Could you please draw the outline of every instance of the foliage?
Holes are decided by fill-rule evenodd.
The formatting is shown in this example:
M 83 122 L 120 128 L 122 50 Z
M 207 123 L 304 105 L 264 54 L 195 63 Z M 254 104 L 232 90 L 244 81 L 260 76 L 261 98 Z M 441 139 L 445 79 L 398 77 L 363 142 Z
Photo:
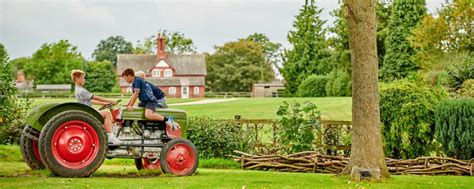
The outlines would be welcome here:
M 321 97 L 326 96 L 326 83 L 328 82 L 328 78 L 325 76 L 312 75 L 305 79 L 298 88 L 297 94 L 301 97 Z
M 404 78 L 413 72 L 417 71 L 419 67 L 418 63 L 413 60 L 413 57 L 416 53 L 416 49 L 410 46 L 410 44 L 407 38 L 411 34 L 411 30 L 418 25 L 426 14 L 425 0 L 395 0 L 392 5 L 391 13 L 388 25 L 388 32 L 385 41 L 385 46 L 386 52 L 380 74 L 383 81 L 392 81 L 396 79 Z
M 19 136 L 20 132 L 24 125 L 24 118 L 31 102 L 27 99 L 28 100 L 17 100 L 17 90 L 13 83 L 14 78 L 11 72 L 10 64 L 8 64 L 8 55 L 3 45 L 0 42 L 0 91 L 1 89 L 0 98 L 0 105 L 1 103 L 0 112 L 0 144 L 13 143 L 18 143 Z
M 114 66 L 116 65 L 117 61 L 117 54 L 131 54 L 133 49 L 132 43 L 128 41 L 122 36 L 112 36 L 108 38 L 100 41 L 93 53 L 92 56 L 97 61 L 102 61 L 106 60 L 112 62 Z
M 17 58 L 10 61 L 9 62 L 11 69 L 12 74 L 15 76 L 20 70 L 24 70 L 27 65 L 29 64 L 33 64 L 32 59 L 33 58 L 27 57 L 19 57 L 21 58 Z M 26 78 L 29 78 L 27 77 L 29 76 L 25 75 Z
M 42 45 L 40 49 L 36 51 L 33 55 L 31 64 L 26 64 L 24 68 L 26 75 L 31 75 L 34 79 L 36 84 L 62 84 L 71 83 L 70 72 L 74 69 L 83 69 L 84 59 L 78 51 L 76 46 L 74 46 L 66 40 L 60 40 L 59 42 L 50 44 L 46 43 Z
M 246 40 L 255 42 L 261 45 L 266 55 L 266 61 L 270 63 L 276 68 L 280 68 L 281 58 L 282 49 L 281 47 L 282 45 L 280 43 L 272 42 L 270 40 L 265 34 L 261 33 L 254 33 L 242 40 Z
M 167 53 L 172 54 L 181 54 L 196 53 L 196 48 L 191 38 L 186 38 L 184 34 L 180 32 L 176 32 L 165 30 L 160 30 L 159 34 L 160 33 L 164 35 L 166 45 L 166 49 Z M 143 40 L 143 42 L 137 40 L 137 44 L 133 51 L 134 54 L 155 54 L 156 52 L 157 40 L 156 42 L 157 36 L 155 35 L 151 35 Z
M 460 94 L 463 98 L 464 97 L 474 98 L 474 79 L 469 79 L 465 81 L 464 82 L 460 90 Z
M 222 46 L 215 46 L 216 50 L 214 54 L 208 55 L 206 57 L 207 76 L 206 80 L 206 84 L 211 91 L 240 92 L 250 91 L 253 84 L 260 82 L 268 82 L 274 79 L 274 74 L 271 68 L 271 64 L 267 62 L 264 50 L 260 44 L 252 41 L 242 40 L 226 43 Z
M 235 123 L 216 120 L 208 117 L 191 117 L 189 121 L 188 139 L 193 142 L 196 146 L 199 153 L 200 158 L 224 158 L 228 155 L 232 154 L 233 150 L 247 151 L 248 149 L 252 149 L 253 145 L 253 141 L 248 132 L 243 128 Z
M 323 27 L 326 21 L 321 20 L 319 17 L 322 11 L 315 4 L 314 0 L 306 0 L 305 3 L 293 24 L 294 30 L 291 30 L 288 35 L 288 40 L 293 48 L 284 52 L 283 57 L 283 65 L 280 71 L 285 79 L 285 92 L 287 96 L 295 96 L 298 86 L 308 77 L 313 74 L 324 75 L 331 71 L 332 67 L 329 63 L 330 57 L 329 49 L 325 37 L 327 30 Z
M 114 70 L 114 68 L 111 62 L 107 61 L 103 61 L 99 62 L 88 62 L 86 65 L 86 77 L 87 79 L 85 88 L 86 87 L 89 91 L 94 92 L 111 92 L 112 88 L 115 86 L 116 82 L 116 74 Z
M 311 150 L 313 149 L 313 145 L 316 140 L 315 133 L 320 133 L 321 129 L 319 120 L 320 118 L 320 111 L 317 110 L 317 106 L 310 102 L 306 102 L 302 105 L 296 102 L 290 104 L 285 101 L 279 108 L 276 114 L 280 117 L 277 119 L 280 126 L 277 132 L 277 140 L 282 152 L 287 154 L 304 151 Z
M 465 81 L 469 79 L 474 79 L 474 53 L 471 53 L 462 63 L 458 64 L 450 65 L 447 70 L 449 85 L 448 87 L 450 87 L 456 90 L 460 89 Z
M 380 85 L 380 111 L 382 126 L 382 133 L 384 140 L 384 152 L 388 157 L 397 158 L 414 158 L 426 155 L 433 149 L 434 121 L 434 108 L 441 100 L 447 97 L 446 93 L 440 89 L 431 87 L 422 81 L 399 80 L 392 83 Z
M 325 87 L 326 89 L 327 96 L 351 96 L 352 92 L 351 83 L 351 77 L 347 71 L 336 69 L 334 69 L 328 76 L 328 81 Z
M 436 137 L 437 141 L 441 143 L 444 151 L 448 156 L 463 159 L 469 159 L 474 157 L 474 99 L 465 99 L 463 100 L 451 100 L 440 103 L 435 109 Z

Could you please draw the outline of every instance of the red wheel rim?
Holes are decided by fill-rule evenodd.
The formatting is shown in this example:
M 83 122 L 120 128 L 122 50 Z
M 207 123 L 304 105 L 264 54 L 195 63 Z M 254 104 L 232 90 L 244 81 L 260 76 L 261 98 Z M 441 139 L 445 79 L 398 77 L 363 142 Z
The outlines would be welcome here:
M 160 168 L 160 162 L 159 158 L 153 159 L 143 158 L 142 161 L 143 161 L 143 165 L 144 169 L 153 170 L 161 169 Z
M 169 169 L 170 172 L 177 175 L 183 176 L 187 174 L 192 171 L 192 169 L 195 165 L 196 155 L 193 151 L 191 147 L 185 144 L 180 143 L 170 147 L 166 155 L 166 159 Z
M 69 121 L 65 123 L 58 127 L 53 136 L 51 143 L 51 147 L 53 156 L 55 160 L 65 167 L 72 169 L 80 169 L 85 167 L 92 163 L 95 159 L 98 153 L 99 149 L 99 138 L 96 132 L 92 126 L 82 121 L 78 121 Z
M 166 126 L 166 132 L 169 137 L 173 139 L 176 138 L 181 138 L 181 133 L 182 135 L 181 128 L 175 128 L 174 130 L 170 127 L 167 125 Z
M 41 162 L 41 158 L 39 152 L 38 146 L 38 142 L 34 140 L 32 140 L 32 146 L 34 154 L 38 161 L 39 159 Z

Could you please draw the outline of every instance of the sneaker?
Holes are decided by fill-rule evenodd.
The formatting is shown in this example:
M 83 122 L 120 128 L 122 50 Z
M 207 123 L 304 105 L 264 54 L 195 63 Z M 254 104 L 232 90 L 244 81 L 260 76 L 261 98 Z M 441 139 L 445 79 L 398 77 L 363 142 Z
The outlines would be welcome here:
M 174 118 L 171 114 L 168 119 L 168 121 L 166 121 L 166 123 L 169 127 L 170 126 L 171 129 L 174 130 L 178 128 L 180 128 L 179 124 L 173 121 L 175 120 L 173 120 Z
M 112 134 L 114 133 L 107 133 L 108 137 L 108 143 L 111 144 L 120 144 L 121 142 L 117 137 Z

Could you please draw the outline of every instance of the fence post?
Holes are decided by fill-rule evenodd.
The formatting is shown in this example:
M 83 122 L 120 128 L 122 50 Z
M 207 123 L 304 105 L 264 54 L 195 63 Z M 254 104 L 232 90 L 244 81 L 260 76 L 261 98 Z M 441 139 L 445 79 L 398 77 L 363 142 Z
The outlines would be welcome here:
M 272 126 L 273 130 L 273 147 L 275 147 L 277 142 L 276 131 L 276 122 L 273 122 Z

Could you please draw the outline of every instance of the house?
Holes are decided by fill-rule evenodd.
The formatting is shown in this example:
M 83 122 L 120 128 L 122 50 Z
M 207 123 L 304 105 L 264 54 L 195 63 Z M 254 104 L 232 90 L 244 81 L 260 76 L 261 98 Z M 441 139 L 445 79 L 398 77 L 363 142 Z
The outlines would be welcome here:
M 158 34 L 157 41 L 157 55 L 133 54 L 121 54 L 117 55 L 117 73 L 118 77 L 121 77 L 121 73 L 126 69 L 131 68 L 135 71 L 141 71 L 145 72 L 145 80 L 160 88 L 168 97 L 175 98 L 205 98 L 205 78 L 207 74 L 204 54 L 177 55 L 169 54 L 164 50 L 166 49 L 165 38 Z M 132 92 L 131 85 L 124 81 L 123 78 L 120 78 L 120 83 L 121 93 Z
M 270 83 L 257 83 L 253 84 L 252 89 L 252 97 L 284 97 L 283 92 L 285 88 L 284 83 L 281 81 L 280 81 L 277 80 Z

